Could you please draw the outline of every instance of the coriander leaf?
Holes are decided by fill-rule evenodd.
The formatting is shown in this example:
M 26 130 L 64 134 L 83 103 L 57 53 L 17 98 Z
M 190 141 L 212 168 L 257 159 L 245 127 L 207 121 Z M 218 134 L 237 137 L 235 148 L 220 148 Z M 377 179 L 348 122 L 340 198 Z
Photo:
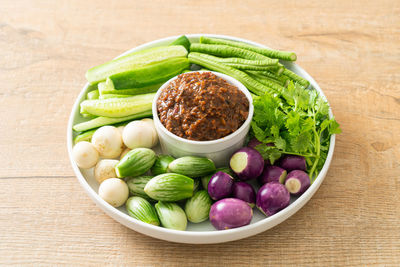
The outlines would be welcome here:
M 271 125 L 270 132 L 273 137 L 279 137 L 279 129 L 277 125 L 273 125 L 272 127 Z
M 327 116 L 328 116 L 329 110 L 329 106 L 327 102 L 320 96 L 318 96 L 315 106 L 315 110 L 318 115 L 322 117 Z
M 324 120 L 323 121 L 320 125 L 320 127 L 319 132 L 323 132 L 325 129 L 329 127 L 330 121 L 331 120 L 326 120 L 328 119 Z
M 297 135 L 299 134 L 301 129 L 300 126 L 300 115 L 294 111 L 292 111 L 287 115 L 287 119 L 285 125 L 291 135 Z
M 286 142 L 284 138 L 283 140 L 283 138 L 279 136 L 280 137 L 275 138 L 274 143 L 277 148 L 281 150 L 286 150 Z
M 298 107 L 304 110 L 308 109 L 309 105 L 309 95 L 308 91 L 299 84 L 296 83 L 295 86 L 295 93 L 296 91 L 295 100 L 296 102 Z
M 293 150 L 293 151 L 300 152 L 305 152 L 310 147 L 311 141 L 311 133 L 309 132 L 303 132 L 298 135 L 295 138 L 291 139 L 291 146 Z
M 304 132 L 308 131 L 312 131 L 312 130 L 314 126 L 314 122 L 312 118 L 310 117 L 307 118 L 301 121 L 301 131 Z
M 273 146 L 267 146 L 265 143 L 263 144 L 258 145 L 254 148 L 261 154 L 264 159 L 269 159 L 272 165 L 276 160 L 280 158 L 282 154 L 279 150 L 279 149 Z
M 290 106 L 294 106 L 295 104 L 295 87 L 292 81 L 291 80 L 287 86 L 286 90 L 284 90 L 282 91 L 282 95 L 283 97 Z
M 329 128 L 329 133 L 332 134 L 340 134 L 341 132 L 340 126 L 339 125 L 333 117 L 332 119 L 328 120 L 330 121 Z
M 267 136 L 265 132 L 266 131 L 264 131 L 259 127 L 257 125 L 253 120 L 251 123 L 251 127 L 253 131 L 254 135 L 256 138 L 257 139 L 262 142 L 266 137 Z

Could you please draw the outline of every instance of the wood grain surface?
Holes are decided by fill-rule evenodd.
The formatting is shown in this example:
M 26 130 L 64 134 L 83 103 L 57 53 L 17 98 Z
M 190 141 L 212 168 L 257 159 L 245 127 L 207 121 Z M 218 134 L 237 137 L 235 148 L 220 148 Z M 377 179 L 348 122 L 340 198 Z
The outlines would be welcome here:
M 31 265 L 194 266 L 400 266 L 400 6 L 399 1 L 190 1 L 2 1 L 0 8 L 0 265 Z M 90 67 L 108 60 L 128 49 L 155 39 L 185 33 L 217 33 L 250 39 L 278 49 L 294 50 L 298 56 L 298 63 L 316 79 L 327 96 L 343 131 L 337 138 L 334 159 L 324 183 L 306 206 L 289 219 L 269 231 L 240 241 L 213 245 L 190 245 L 170 243 L 145 236 L 118 224 L 96 207 L 77 182 L 68 159 L 66 147 L 66 130 L 68 117 L 75 99 L 85 82 L 84 73 Z

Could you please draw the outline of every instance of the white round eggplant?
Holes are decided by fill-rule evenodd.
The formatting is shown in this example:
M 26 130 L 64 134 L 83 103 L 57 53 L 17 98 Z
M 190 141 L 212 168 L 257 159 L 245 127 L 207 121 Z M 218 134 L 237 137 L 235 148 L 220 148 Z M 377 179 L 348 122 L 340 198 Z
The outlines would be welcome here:
M 119 160 L 105 159 L 101 159 L 96 165 L 94 169 L 94 176 L 98 183 L 102 183 L 104 180 L 117 177 L 116 175 L 115 168 L 116 164 L 118 164 Z
M 76 144 L 73 148 L 72 155 L 73 153 L 73 158 L 77 165 L 81 168 L 87 169 L 91 168 L 95 166 L 99 158 L 99 154 L 98 152 L 92 144 L 86 141 L 81 141 Z
M 129 189 L 126 183 L 122 180 L 118 178 L 111 178 L 104 180 L 100 185 L 99 190 L 98 192 L 100 197 L 114 207 L 119 207 L 123 205 L 127 200 L 129 196 Z
M 129 148 L 125 148 L 122 152 L 119 158 L 120 158 L 120 160 L 130 151 L 132 150 Z
M 101 157 L 106 158 L 114 158 L 119 157 L 124 147 L 122 140 L 121 135 L 119 131 L 116 127 L 112 126 L 103 126 L 96 130 L 92 137 L 91 141 L 94 146 L 98 151 Z
M 125 126 L 122 137 L 124 143 L 127 147 L 131 149 L 138 148 L 151 148 L 157 144 L 158 138 L 153 125 L 147 121 L 133 121 Z

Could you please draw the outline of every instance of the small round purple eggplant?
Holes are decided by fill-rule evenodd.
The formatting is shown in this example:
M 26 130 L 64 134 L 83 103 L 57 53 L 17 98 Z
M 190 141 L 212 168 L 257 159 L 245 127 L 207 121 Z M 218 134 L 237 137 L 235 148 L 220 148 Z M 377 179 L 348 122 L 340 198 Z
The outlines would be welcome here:
M 288 206 L 290 202 L 290 194 L 286 187 L 278 182 L 271 182 L 262 186 L 257 193 L 256 202 L 257 208 L 267 216 L 270 216 L 274 214 Z
M 255 191 L 251 185 L 247 183 L 243 182 L 235 182 L 233 186 L 232 195 L 232 197 L 242 200 L 248 203 L 252 209 L 255 205 L 256 195 Z
M 307 173 L 301 170 L 293 170 L 288 174 L 286 179 L 285 182 L 285 186 L 290 193 L 295 196 L 299 196 L 303 194 L 310 186 L 310 179 Z
M 246 202 L 239 199 L 231 198 L 226 198 L 216 202 L 212 205 L 210 210 L 209 217 L 210 221 L 214 227 L 218 230 L 224 230 L 243 226 L 248 225 L 251 221 L 253 214 L 253 210 Z
M 305 171 L 306 169 L 306 162 L 305 158 L 301 156 L 291 155 L 285 155 L 279 162 L 280 167 L 288 171 L 295 170 L 301 170 Z
M 251 139 L 250 140 L 247 145 L 249 147 L 255 149 L 256 146 L 260 144 L 262 144 L 262 142 L 261 142 L 257 139 L 254 137 Z
M 260 153 L 256 150 L 252 148 L 248 147 L 243 147 L 237 151 L 233 154 L 230 160 L 230 166 L 232 170 L 236 173 L 239 179 L 243 181 L 253 179 L 257 177 L 262 173 L 264 166 L 264 160 Z
M 261 185 L 271 182 L 278 182 L 283 184 L 285 180 L 287 173 L 288 172 L 284 169 L 277 166 L 267 166 L 269 165 L 265 166 L 263 171 L 261 175 L 258 178 L 258 180 Z
M 217 200 L 230 196 L 232 192 L 234 181 L 233 177 L 226 173 L 219 171 L 212 176 L 208 184 L 207 190 L 209 195 L 213 200 Z

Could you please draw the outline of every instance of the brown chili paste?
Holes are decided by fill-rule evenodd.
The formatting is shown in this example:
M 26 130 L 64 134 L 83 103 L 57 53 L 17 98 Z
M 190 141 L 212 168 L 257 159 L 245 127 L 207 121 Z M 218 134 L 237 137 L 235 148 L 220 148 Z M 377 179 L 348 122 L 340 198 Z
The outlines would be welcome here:
M 191 140 L 202 141 L 219 139 L 232 133 L 236 130 L 244 123 L 248 116 L 249 110 L 249 102 L 244 93 L 223 79 L 210 72 L 193 72 L 181 74 L 164 89 L 157 100 L 157 109 L 160 120 L 167 130 L 180 137 Z

